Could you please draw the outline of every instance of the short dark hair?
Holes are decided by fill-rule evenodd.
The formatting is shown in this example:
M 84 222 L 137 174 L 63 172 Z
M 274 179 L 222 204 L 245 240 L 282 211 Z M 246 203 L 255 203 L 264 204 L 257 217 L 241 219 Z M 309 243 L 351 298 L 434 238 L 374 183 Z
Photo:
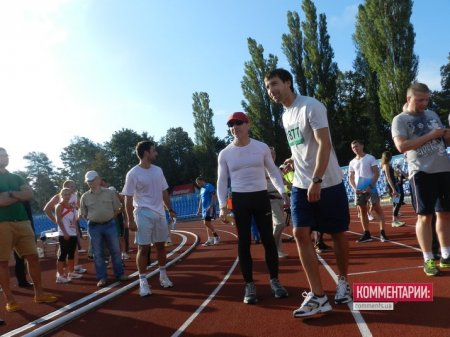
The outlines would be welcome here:
M 288 71 L 282 68 L 278 68 L 268 72 L 265 76 L 264 80 L 269 80 L 275 77 L 279 77 L 282 82 L 290 81 L 290 88 L 293 93 L 294 91 L 293 82 L 293 78 L 292 74 Z
M 146 140 L 145 141 L 141 141 L 137 143 L 135 150 L 136 150 L 136 154 L 140 160 L 141 159 L 142 159 L 144 155 L 144 152 L 150 150 L 152 146 L 156 146 L 155 145 L 152 141 Z
M 430 93 L 430 91 L 429 87 L 425 84 L 417 82 L 413 82 L 409 87 L 407 91 L 407 96 L 412 96 L 419 92 L 422 93 L 426 93 L 426 94 Z
M 350 143 L 352 144 L 359 143 L 357 144 L 364 145 L 364 141 L 360 139 L 355 139 L 357 140 L 354 140 Z

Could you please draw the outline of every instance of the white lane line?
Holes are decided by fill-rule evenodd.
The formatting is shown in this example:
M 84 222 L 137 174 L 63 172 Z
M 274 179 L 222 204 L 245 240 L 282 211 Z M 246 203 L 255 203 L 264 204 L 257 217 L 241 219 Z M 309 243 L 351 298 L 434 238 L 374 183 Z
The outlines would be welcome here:
M 208 297 L 195 311 L 170 337 L 177 337 L 181 335 L 189 326 L 200 314 L 206 307 L 216 295 L 225 284 L 235 269 L 238 263 L 238 257 L 236 259 L 231 267 L 228 272 L 220 283 L 213 291 Z M 217 231 L 228 233 L 237 238 L 237 235 L 234 233 L 222 230 Z
M 70 320 L 75 318 L 94 308 L 102 303 L 119 295 L 124 292 L 129 290 L 139 284 L 139 280 L 138 279 L 123 287 L 91 303 L 60 318 L 46 324 L 28 333 L 24 336 L 39 336 L 42 334 L 55 329 L 65 324 Z M 11 331 L 1 336 L 7 337 L 14 336 L 22 332 L 36 327 L 38 324 L 49 321 L 54 318 L 106 292 L 112 288 L 119 285 L 121 282 L 116 282 L 106 287 L 98 290 L 93 293 L 67 305 L 44 316 L 23 326 Z M 187 237 L 180 233 L 188 234 L 195 237 L 195 242 L 184 253 L 167 263 L 167 267 L 175 263 L 191 251 L 198 243 L 198 236 L 193 233 L 178 230 L 173 232 L 173 233 L 182 237 L 182 242 L 166 256 L 171 257 L 183 247 L 187 241 Z M 159 269 L 147 274 L 147 278 L 148 278 L 156 274 Z M 129 276 L 131 277 L 136 276 L 139 272 L 135 272 Z M 152 265 L 156 264 L 156 261 L 152 264 Z
M 353 310 L 353 301 L 350 301 L 347 305 L 351 312 L 357 325 L 362 337 L 371 337 L 373 336 L 367 324 L 361 314 L 358 310 Z M 332 269 L 323 258 L 319 255 L 318 254 L 318 258 L 321 263 L 325 268 L 331 276 L 336 284 L 337 284 L 338 280 L 338 278 L 334 271 Z
M 369 271 L 358 272 L 354 273 L 349 273 L 348 275 L 350 276 L 359 275 L 376 273 L 387 272 L 397 272 L 397 271 L 413 269 L 423 268 L 423 264 L 422 266 L 406 267 L 399 268 L 385 269 Z

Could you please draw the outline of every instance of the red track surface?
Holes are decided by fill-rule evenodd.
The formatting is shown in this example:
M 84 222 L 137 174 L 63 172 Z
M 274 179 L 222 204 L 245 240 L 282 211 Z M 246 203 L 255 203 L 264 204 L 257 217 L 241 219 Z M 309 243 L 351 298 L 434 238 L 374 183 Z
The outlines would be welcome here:
M 275 299 L 271 296 L 262 245 L 253 245 L 254 274 L 259 302 L 256 306 L 242 304 L 243 290 L 243 280 L 238 266 L 233 270 L 237 255 L 235 231 L 233 227 L 216 222 L 216 227 L 220 232 L 222 240 L 218 246 L 203 247 L 195 244 L 196 237 L 188 232 L 197 234 L 202 243 L 206 237 L 201 221 L 178 223 L 177 228 L 181 233 L 173 235 L 175 244 L 170 250 L 177 249 L 184 237 L 188 240 L 169 258 L 173 260 L 192 247 L 192 251 L 168 268 L 168 273 L 176 287 L 163 290 L 158 283 L 158 273 L 148 279 L 154 293 L 151 297 L 139 298 L 137 285 L 97 306 L 95 301 L 113 293 L 132 283 L 138 278 L 134 275 L 130 281 L 115 285 L 99 294 L 96 284 L 93 262 L 88 261 L 85 254 L 81 255 L 81 261 L 88 270 L 84 277 L 69 284 L 56 284 L 54 279 L 55 271 L 55 257 L 48 257 L 41 260 L 44 284 L 48 290 L 58 295 L 61 301 L 51 304 L 35 304 L 32 300 L 32 291 L 16 287 L 15 279 L 11 278 L 14 292 L 23 309 L 15 313 L 2 312 L 1 316 L 8 324 L 0 327 L 0 334 L 22 336 L 35 330 L 35 335 L 50 322 L 54 324 L 65 317 L 71 320 L 47 334 L 54 336 L 232 336 L 384 336 L 450 336 L 450 327 L 448 311 L 450 307 L 450 270 L 444 271 L 441 277 L 427 277 L 422 270 L 422 259 L 415 236 L 415 217 L 409 205 L 401 209 L 408 226 L 393 229 L 387 222 L 386 233 L 392 241 L 383 243 L 377 240 L 361 244 L 354 242 L 361 235 L 361 228 L 353 208 L 350 230 L 347 234 L 350 244 L 350 282 L 433 282 L 434 302 L 397 302 L 393 311 L 351 311 L 348 305 L 333 305 L 333 310 L 330 314 L 304 319 L 293 319 L 292 312 L 302 301 L 301 292 L 308 288 L 306 278 L 299 264 L 295 243 L 285 241 L 283 249 L 289 253 L 289 258 L 280 259 L 280 279 L 291 295 L 285 299 Z M 325 290 L 330 300 L 334 297 L 335 283 L 329 271 L 322 266 L 321 272 Z M 324 263 L 336 272 L 333 252 L 321 253 Z M 132 274 L 137 270 L 131 258 L 126 263 L 127 274 Z M 372 221 L 370 226 L 373 236 L 378 234 L 378 224 Z M 34 322 L 51 312 L 55 316 L 40 323 Z M 92 298 L 79 305 L 73 302 L 92 294 Z M 386 217 L 390 219 L 391 209 L 385 207 Z M 78 315 L 79 311 L 88 308 L 88 312 Z M 327 244 L 332 245 L 331 240 L 325 235 Z

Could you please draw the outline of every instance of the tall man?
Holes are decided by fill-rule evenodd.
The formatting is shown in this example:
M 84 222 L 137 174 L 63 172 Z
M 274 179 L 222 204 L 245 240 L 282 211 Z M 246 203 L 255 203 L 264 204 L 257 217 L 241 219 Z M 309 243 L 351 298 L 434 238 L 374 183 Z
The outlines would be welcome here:
M 200 188 L 200 197 L 197 214 L 203 213 L 202 214 L 203 221 L 207 231 L 207 239 L 203 245 L 204 246 L 214 245 L 220 243 L 220 238 L 212 225 L 211 220 L 215 218 L 215 214 L 216 192 L 213 184 L 207 183 L 203 177 L 196 177 L 196 183 Z
M 128 222 L 128 226 L 130 231 L 136 232 L 135 241 L 138 246 L 138 250 L 136 260 L 140 281 L 140 286 L 139 293 L 142 297 L 151 295 L 151 290 L 146 277 L 147 258 L 151 243 L 156 247 L 160 273 L 160 285 L 164 288 L 173 287 L 173 284 L 168 277 L 166 271 L 166 258 L 165 243 L 168 238 L 168 226 L 165 214 L 164 206 L 168 209 L 171 217 L 176 217 L 176 213 L 172 210 L 168 190 L 168 185 L 161 168 L 152 163 L 156 158 L 158 154 L 155 148 L 155 144 L 150 141 L 141 141 L 136 146 L 136 153 L 139 160 L 139 164 L 135 166 L 127 173 L 124 187 L 122 193 L 125 199 L 125 212 Z
M 121 208 L 120 202 L 115 192 L 106 188 L 100 186 L 101 180 L 96 171 L 88 171 L 85 176 L 85 181 L 88 185 L 90 189 L 81 196 L 80 205 L 80 215 L 88 220 L 88 234 L 91 240 L 92 247 L 96 272 L 96 277 L 98 281 L 97 286 L 102 287 L 106 286 L 107 282 L 107 270 L 104 253 L 105 243 L 110 253 L 114 274 L 117 280 L 122 281 L 128 280 L 128 278 L 124 273 L 124 269 L 122 263 L 117 229 L 115 219 Z
M 392 137 L 399 152 L 406 153 L 410 183 L 414 197 L 413 206 L 417 215 L 416 235 L 423 254 L 425 274 L 429 276 L 439 275 L 441 271 L 437 268 L 432 251 L 432 222 L 433 214 L 436 213 L 436 229 L 441 249 L 440 268 L 450 268 L 450 160 L 445 149 L 450 143 L 450 130 L 444 127 L 438 115 L 434 112 L 426 109 L 430 98 L 429 88 L 423 83 L 414 83 L 407 89 L 407 106 L 405 111 L 394 117 L 392 124 Z
M 34 301 L 38 303 L 48 303 L 56 301 L 58 298 L 53 295 L 43 292 L 41 281 L 41 271 L 38 259 L 35 236 L 31 226 L 29 218 L 23 203 L 32 199 L 32 190 L 20 176 L 9 172 L 6 168 L 9 163 L 9 156 L 4 148 L 0 148 L 0 283 L 6 302 L 6 312 L 13 312 L 21 309 L 20 305 L 16 302 L 10 288 L 10 279 L 8 263 L 13 249 L 22 257 L 26 259 L 29 273 L 33 282 L 34 290 Z
M 374 156 L 364 153 L 364 143 L 360 140 L 355 140 L 351 142 L 351 147 L 356 156 L 356 157 L 349 162 L 349 182 L 355 193 L 355 204 L 357 205 L 364 234 L 356 241 L 360 243 L 371 241 L 372 239 L 369 229 L 368 208 L 369 200 L 373 210 L 377 213 L 379 221 L 380 239 L 382 242 L 389 241 L 384 231 L 385 225 L 385 220 L 384 213 L 380 204 L 380 199 L 377 191 L 376 184 L 379 177 L 379 170 L 377 161 Z
M 269 196 L 267 190 L 266 171 L 287 206 L 288 197 L 284 190 L 284 185 L 280 171 L 273 161 L 269 148 L 266 144 L 253 139 L 249 137 L 250 122 L 246 114 L 242 112 L 236 112 L 229 116 L 227 124 L 234 138 L 232 142 L 218 154 L 218 180 L 217 187 L 220 210 L 220 217 L 224 221 L 227 214 L 227 206 L 226 202 L 228 189 L 228 181 L 231 181 L 233 211 L 238 232 L 238 250 L 239 262 L 245 283 L 244 304 L 257 304 L 256 289 L 253 279 L 252 260 L 250 249 L 251 227 L 252 217 L 255 221 L 265 250 L 266 263 L 270 274 L 270 285 L 275 298 L 283 298 L 288 296 L 286 289 L 279 283 L 278 276 L 279 269 L 277 249 L 272 230 L 272 216 Z
M 343 182 L 343 176 L 332 145 L 325 106 L 314 98 L 294 94 L 292 74 L 283 69 L 276 69 L 265 75 L 265 83 L 267 91 L 272 100 L 283 105 L 285 109 L 282 119 L 285 130 L 292 154 L 292 158 L 286 160 L 284 164 L 294 165 L 294 178 L 291 196 L 291 213 L 294 233 L 301 263 L 307 276 L 311 291 L 306 296 L 300 307 L 293 312 L 294 317 L 305 317 L 332 310 L 324 291 L 319 273 L 318 260 L 311 237 L 311 229 L 331 234 L 333 240 L 339 274 L 335 298 L 335 303 L 345 303 L 351 301 L 350 288 L 347 280 L 348 258 L 348 242 L 344 232 L 348 229 L 350 219 L 347 196 Z

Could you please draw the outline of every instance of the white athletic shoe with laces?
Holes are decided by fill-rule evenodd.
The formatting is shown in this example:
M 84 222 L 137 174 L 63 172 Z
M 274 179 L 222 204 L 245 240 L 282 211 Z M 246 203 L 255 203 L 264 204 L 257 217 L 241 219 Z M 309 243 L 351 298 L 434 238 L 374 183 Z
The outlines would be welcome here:
M 214 239 L 213 237 L 209 237 L 208 240 L 203 243 L 202 246 L 209 246 L 214 244 Z
M 304 317 L 315 315 L 320 313 L 324 313 L 332 310 L 331 306 L 326 295 L 319 297 L 310 292 L 309 293 L 303 292 L 302 296 L 305 298 L 303 302 L 299 308 L 293 311 L 293 315 L 295 318 Z
M 160 275 L 160 285 L 164 288 L 169 288 L 173 287 L 173 284 L 168 277 L 168 276 L 161 277 Z
M 139 295 L 142 297 L 150 296 L 152 293 L 149 285 L 146 279 L 142 279 L 140 280 L 139 291 Z
M 336 304 L 343 304 L 352 301 L 350 286 L 345 277 L 341 276 L 338 279 L 337 287 L 336 288 L 336 292 L 334 300 Z

